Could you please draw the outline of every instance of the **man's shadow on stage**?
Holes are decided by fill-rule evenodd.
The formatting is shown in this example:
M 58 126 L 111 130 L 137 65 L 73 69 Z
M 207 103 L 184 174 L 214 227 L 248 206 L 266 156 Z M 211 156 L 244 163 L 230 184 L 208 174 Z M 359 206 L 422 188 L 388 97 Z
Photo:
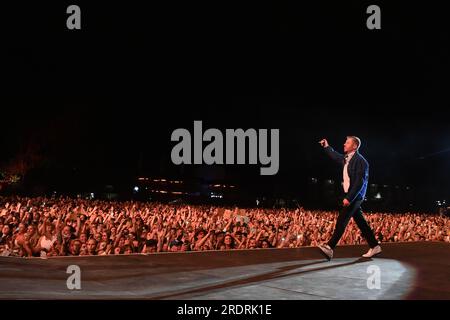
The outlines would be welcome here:
M 307 263 L 291 265 L 277 268 L 278 270 L 264 274 L 259 275 L 243 279 L 234 280 L 232 281 L 214 285 L 170 294 L 150 298 L 153 299 L 167 299 L 174 298 L 178 296 L 193 294 L 197 294 L 214 290 L 221 289 L 264 281 L 283 278 L 292 276 L 331 269 L 348 266 L 370 261 L 373 259 L 360 257 L 360 258 L 350 262 L 340 264 L 336 264 L 315 268 L 305 270 L 301 270 L 297 272 L 287 273 L 289 271 L 313 265 L 330 263 L 328 261 L 324 260 Z

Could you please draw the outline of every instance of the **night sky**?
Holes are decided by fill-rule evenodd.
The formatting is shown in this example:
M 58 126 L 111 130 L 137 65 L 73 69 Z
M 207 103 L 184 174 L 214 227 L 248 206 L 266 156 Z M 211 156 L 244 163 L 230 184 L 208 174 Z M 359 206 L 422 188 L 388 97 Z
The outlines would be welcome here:
M 244 7 L 238 3 L 155 4 L 147 8 L 129 4 L 112 4 L 107 7 L 82 4 L 82 31 L 65 30 L 65 8 L 68 3 L 22 6 L 12 5 L 1 25 L 5 40 L 2 76 L 5 80 L 1 96 L 2 124 L 0 164 L 6 166 L 22 151 L 33 146 L 41 157 L 39 163 L 49 181 L 60 179 L 70 184 L 75 178 L 86 183 L 113 183 L 144 175 L 225 179 L 260 187 L 278 185 L 292 192 L 300 179 L 307 177 L 337 177 L 338 171 L 323 155 L 317 141 L 324 137 L 340 151 L 346 135 L 358 135 L 363 141 L 361 152 L 371 164 L 371 183 L 409 185 L 434 197 L 447 197 L 450 192 L 450 133 L 448 83 L 450 67 L 449 32 L 445 25 L 445 11 L 430 5 L 426 7 L 399 2 L 395 4 L 379 2 L 382 12 L 382 30 L 368 31 L 365 27 L 365 9 L 369 3 L 350 1 L 345 4 L 321 1 L 295 3 L 258 1 Z M 171 133 L 176 128 L 192 129 L 194 120 L 203 120 L 204 128 L 280 128 L 280 171 L 275 177 L 259 177 L 259 166 L 192 167 L 181 170 L 170 163 Z

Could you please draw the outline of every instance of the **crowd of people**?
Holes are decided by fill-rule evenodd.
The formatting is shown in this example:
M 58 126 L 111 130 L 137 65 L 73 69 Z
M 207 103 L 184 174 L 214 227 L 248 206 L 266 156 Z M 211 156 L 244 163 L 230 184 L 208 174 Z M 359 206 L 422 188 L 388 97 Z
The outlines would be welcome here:
M 331 236 L 337 216 L 337 212 L 302 209 L 269 209 L 257 208 L 249 209 L 227 208 L 212 206 L 195 206 L 183 204 L 167 204 L 151 202 L 123 202 L 60 198 L 42 198 L 0 197 L 0 255 L 5 256 L 36 257 L 100 255 L 189 251 L 282 248 L 294 248 L 304 246 L 315 246 L 328 240 Z M 394 214 L 380 213 L 365 213 L 366 218 L 380 242 L 423 241 L 441 241 L 450 242 L 450 218 L 438 215 L 411 213 Z M 358 244 L 365 243 L 355 223 L 351 221 L 339 244 Z

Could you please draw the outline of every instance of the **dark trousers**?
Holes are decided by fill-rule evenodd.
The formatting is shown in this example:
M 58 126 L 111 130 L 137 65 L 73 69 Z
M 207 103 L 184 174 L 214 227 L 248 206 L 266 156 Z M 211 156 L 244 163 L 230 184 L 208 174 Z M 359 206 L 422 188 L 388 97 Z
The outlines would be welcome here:
M 378 245 L 378 241 L 376 239 L 372 230 L 364 218 L 363 213 L 361 207 L 362 200 L 355 200 L 347 207 L 343 207 L 340 211 L 337 220 L 334 232 L 332 237 L 327 244 L 333 249 L 335 248 L 343 234 L 349 222 L 352 217 L 361 231 L 363 236 L 366 240 L 371 248 L 372 248 Z

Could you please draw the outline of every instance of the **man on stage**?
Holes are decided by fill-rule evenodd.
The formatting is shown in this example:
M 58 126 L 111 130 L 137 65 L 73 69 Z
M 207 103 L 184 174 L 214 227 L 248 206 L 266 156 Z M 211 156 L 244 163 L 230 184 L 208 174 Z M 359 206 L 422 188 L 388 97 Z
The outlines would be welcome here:
M 364 200 L 368 184 L 369 170 L 369 166 L 367 161 L 358 151 L 362 141 L 357 136 L 348 136 L 344 145 L 344 151 L 345 155 L 340 154 L 330 147 L 326 139 L 324 139 L 319 142 L 329 157 L 343 167 L 343 182 L 344 198 L 342 204 L 342 208 L 339 213 L 333 235 L 327 244 L 318 245 L 325 256 L 330 260 L 333 256 L 333 251 L 342 236 L 349 221 L 352 217 L 361 231 L 363 236 L 370 246 L 369 250 L 363 257 L 369 258 L 381 253 L 381 247 L 376 239 L 372 230 L 363 216 L 361 208 L 361 204 Z

